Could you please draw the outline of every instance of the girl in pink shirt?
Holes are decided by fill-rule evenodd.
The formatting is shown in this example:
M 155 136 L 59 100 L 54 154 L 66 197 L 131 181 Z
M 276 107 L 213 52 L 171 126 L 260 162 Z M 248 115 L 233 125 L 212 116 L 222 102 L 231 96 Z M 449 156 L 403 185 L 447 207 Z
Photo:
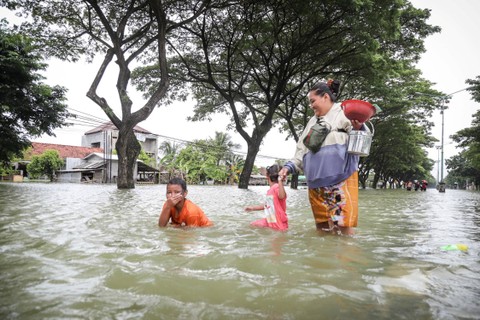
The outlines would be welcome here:
M 268 227 L 277 230 L 283 231 L 288 229 L 288 219 L 286 213 L 286 200 L 287 196 L 285 190 L 282 178 L 277 174 L 281 168 L 276 164 L 270 167 L 267 167 L 266 177 L 268 182 L 269 182 L 270 188 L 267 192 L 265 204 L 261 205 L 247 206 L 244 210 L 248 212 L 258 210 L 264 210 L 265 218 L 252 222 L 250 225 L 260 227 Z

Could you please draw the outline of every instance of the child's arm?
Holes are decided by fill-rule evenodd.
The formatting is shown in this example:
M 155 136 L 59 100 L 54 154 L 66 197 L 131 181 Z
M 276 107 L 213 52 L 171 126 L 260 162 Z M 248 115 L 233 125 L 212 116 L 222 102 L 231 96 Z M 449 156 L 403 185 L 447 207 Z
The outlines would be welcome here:
M 159 222 L 158 223 L 159 227 L 163 227 L 167 226 L 169 219 L 170 221 L 171 212 L 170 214 L 171 206 L 165 205 L 164 205 L 162 209 L 162 211 L 159 218 Z
M 161 227 L 166 227 L 171 217 L 171 210 L 178 202 L 177 196 L 171 197 L 173 196 L 168 196 L 166 201 L 165 202 L 160 215 L 158 225 Z
M 281 176 L 279 176 L 278 181 L 278 187 L 279 185 L 278 191 L 279 191 L 278 195 L 279 199 L 283 199 L 286 198 L 286 192 L 283 184 L 283 180 Z
M 176 194 L 178 195 L 168 195 L 163 207 L 160 215 L 158 224 L 161 228 L 167 226 L 169 219 L 170 221 L 171 215 L 171 209 L 177 205 L 183 198 L 184 197 L 180 194 Z
M 249 206 L 245 207 L 245 211 L 249 212 L 252 211 L 257 211 L 262 210 L 264 209 L 264 205 L 256 205 L 252 206 Z

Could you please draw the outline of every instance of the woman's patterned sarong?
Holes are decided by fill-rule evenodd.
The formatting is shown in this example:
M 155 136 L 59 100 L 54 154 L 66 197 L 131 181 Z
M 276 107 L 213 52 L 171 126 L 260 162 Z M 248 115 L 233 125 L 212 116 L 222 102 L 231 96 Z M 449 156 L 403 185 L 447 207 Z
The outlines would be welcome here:
M 320 223 L 329 222 L 329 224 L 337 225 L 343 227 L 356 227 L 358 220 L 358 173 L 356 170 L 349 178 L 337 184 L 326 187 L 321 187 L 313 189 L 309 189 L 309 199 L 316 224 Z

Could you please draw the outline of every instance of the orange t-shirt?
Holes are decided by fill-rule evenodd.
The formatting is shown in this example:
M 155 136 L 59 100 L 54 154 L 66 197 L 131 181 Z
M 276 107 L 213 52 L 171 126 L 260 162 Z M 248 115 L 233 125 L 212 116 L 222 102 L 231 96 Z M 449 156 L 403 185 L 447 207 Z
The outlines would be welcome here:
M 186 198 L 183 207 L 180 213 L 176 217 L 176 210 L 174 206 L 170 211 L 172 224 L 177 225 L 181 225 L 198 227 L 211 226 L 212 224 L 210 220 L 209 220 L 201 209 L 191 201 Z

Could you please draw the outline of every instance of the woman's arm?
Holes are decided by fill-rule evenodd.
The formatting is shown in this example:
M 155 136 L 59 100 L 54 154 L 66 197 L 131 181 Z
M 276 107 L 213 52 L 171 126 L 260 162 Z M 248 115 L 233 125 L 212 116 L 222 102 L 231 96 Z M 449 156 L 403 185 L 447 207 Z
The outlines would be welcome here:
M 307 147 L 304 145 L 303 141 L 305 137 L 308 133 L 311 127 L 317 122 L 318 118 L 314 115 L 308 122 L 297 143 L 296 146 L 294 157 L 286 163 L 282 169 L 280 170 L 279 175 L 285 180 L 287 175 L 303 170 L 303 158 L 308 151 Z

